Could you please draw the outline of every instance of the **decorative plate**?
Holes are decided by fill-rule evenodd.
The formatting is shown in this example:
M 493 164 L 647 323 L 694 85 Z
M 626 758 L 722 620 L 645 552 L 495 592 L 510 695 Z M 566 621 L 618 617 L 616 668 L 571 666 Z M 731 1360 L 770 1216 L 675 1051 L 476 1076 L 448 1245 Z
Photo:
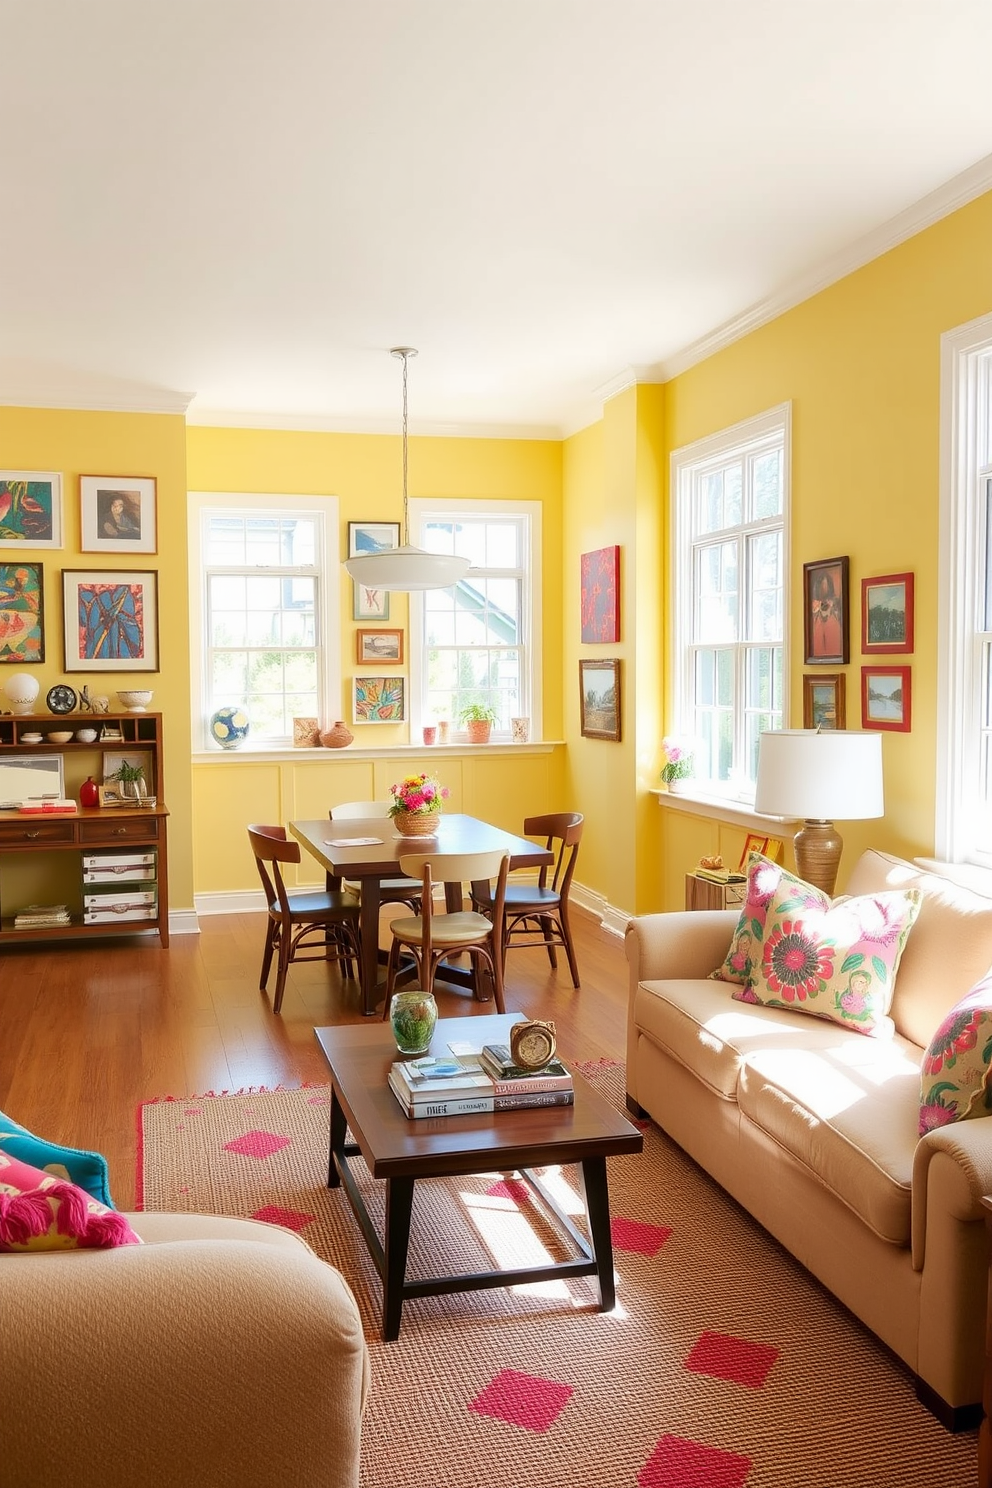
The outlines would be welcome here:
M 70 714 L 77 706 L 77 695 L 74 689 L 64 684 L 59 684 L 52 687 L 47 694 L 46 702 L 50 711 L 55 714 Z

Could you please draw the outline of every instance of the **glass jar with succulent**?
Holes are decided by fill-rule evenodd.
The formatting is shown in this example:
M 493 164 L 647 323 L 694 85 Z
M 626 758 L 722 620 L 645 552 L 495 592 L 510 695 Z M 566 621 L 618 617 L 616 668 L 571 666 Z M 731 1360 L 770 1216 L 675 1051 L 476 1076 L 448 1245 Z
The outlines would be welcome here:
M 117 782 L 121 796 L 137 799 L 141 799 L 147 796 L 147 787 L 144 777 L 144 766 L 140 764 L 134 764 L 123 759 L 112 778 Z

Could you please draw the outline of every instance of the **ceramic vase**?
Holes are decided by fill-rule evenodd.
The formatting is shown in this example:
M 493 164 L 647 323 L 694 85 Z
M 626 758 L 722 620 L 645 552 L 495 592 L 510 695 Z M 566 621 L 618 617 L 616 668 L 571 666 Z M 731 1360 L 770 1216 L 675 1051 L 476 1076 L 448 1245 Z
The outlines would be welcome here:
M 343 748 L 352 742 L 354 736 L 343 721 L 337 720 L 331 728 L 322 730 L 319 736 L 321 745 L 327 748 Z
M 400 835 L 407 837 L 430 837 L 437 834 L 441 810 L 437 810 L 425 813 L 417 813 L 401 812 L 392 818 L 394 824 Z
M 487 720 L 467 720 L 466 725 L 469 744 L 489 744 L 492 724 Z
M 671 780 L 668 783 L 668 793 L 681 794 L 688 792 L 691 788 L 691 777 L 684 777 Z
M 398 1051 L 404 1055 L 421 1055 L 428 1051 L 436 1026 L 438 1011 L 433 994 L 419 990 L 409 990 L 393 995 L 390 1005 L 390 1019 L 393 1035 Z

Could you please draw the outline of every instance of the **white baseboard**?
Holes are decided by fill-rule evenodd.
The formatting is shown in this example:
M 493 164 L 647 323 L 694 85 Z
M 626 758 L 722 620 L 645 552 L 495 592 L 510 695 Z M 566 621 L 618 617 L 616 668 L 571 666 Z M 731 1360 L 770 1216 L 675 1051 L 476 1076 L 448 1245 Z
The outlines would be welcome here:
M 601 927 L 608 932 L 622 938 L 632 917 L 629 913 L 610 905 L 603 896 L 576 882 L 572 882 L 571 899 L 578 905 L 599 919 Z
M 169 910 L 169 927 L 170 935 L 193 934 L 199 934 L 199 927 L 196 909 L 187 909 L 183 910 Z

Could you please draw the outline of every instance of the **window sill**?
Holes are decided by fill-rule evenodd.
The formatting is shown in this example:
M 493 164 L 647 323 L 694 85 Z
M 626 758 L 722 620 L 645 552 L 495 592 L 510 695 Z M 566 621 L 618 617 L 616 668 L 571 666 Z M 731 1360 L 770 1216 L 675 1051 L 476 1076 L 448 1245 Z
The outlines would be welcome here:
M 533 741 L 526 744 L 515 744 L 503 741 L 482 745 L 458 741 L 446 745 L 398 744 L 391 746 L 358 746 L 351 744 L 339 749 L 278 747 L 268 748 L 246 744 L 234 750 L 209 749 L 196 752 L 192 757 L 194 764 L 262 763 L 291 761 L 326 764 L 332 758 L 370 759 L 411 755 L 419 759 L 440 756 L 450 758 L 482 755 L 546 755 L 565 742 L 560 741 Z
M 689 794 L 682 792 L 676 794 L 654 788 L 649 793 L 657 797 L 659 806 L 667 810 L 724 822 L 747 829 L 760 828 L 779 830 L 791 824 L 793 819 L 766 816 L 757 813 L 746 803 L 700 793 Z

